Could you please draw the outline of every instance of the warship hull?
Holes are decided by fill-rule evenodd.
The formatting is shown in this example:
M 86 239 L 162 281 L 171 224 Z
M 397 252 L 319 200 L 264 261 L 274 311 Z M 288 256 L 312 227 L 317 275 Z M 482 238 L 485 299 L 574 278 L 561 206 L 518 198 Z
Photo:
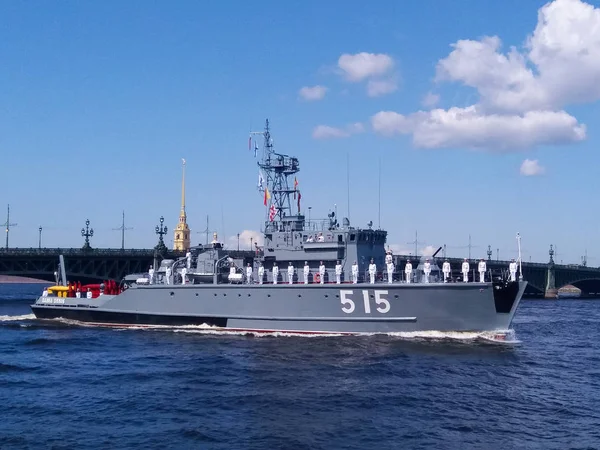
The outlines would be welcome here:
M 517 282 L 500 285 L 493 283 L 370 284 L 218 285 L 153 285 L 132 287 L 117 295 L 104 295 L 97 298 L 41 297 L 31 307 L 36 317 L 42 319 L 63 318 L 91 324 L 114 326 L 170 326 L 203 325 L 225 330 L 266 332 L 362 334 L 429 331 L 500 331 L 509 329 L 527 283 Z

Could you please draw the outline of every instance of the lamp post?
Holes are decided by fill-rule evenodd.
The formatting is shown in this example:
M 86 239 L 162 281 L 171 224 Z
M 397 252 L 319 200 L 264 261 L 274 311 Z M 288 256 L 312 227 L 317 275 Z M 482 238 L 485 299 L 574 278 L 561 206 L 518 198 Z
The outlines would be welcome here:
M 167 249 L 164 243 L 163 236 L 164 235 L 166 234 L 168 230 L 167 226 L 164 226 L 164 218 L 162 215 L 159 220 L 160 224 L 155 227 L 155 231 L 159 236 L 159 241 L 157 247 L 156 245 L 156 249 L 161 250 Z
M 89 227 L 90 223 L 89 219 L 86 219 L 85 225 L 86 225 L 85 229 L 83 228 L 82 227 L 81 234 L 84 238 L 85 236 L 85 242 L 83 248 L 84 249 L 91 249 L 89 238 L 93 236 L 94 232 L 92 228 Z
M 239 252 L 239 241 L 240 235 L 241 234 L 237 233 L 237 249 Z
M 40 224 L 39 229 L 39 241 L 38 248 L 41 249 L 42 235 L 42 227 Z
M 250 250 L 252 250 L 253 246 L 252 248 L 253 241 L 253 237 L 251 237 L 250 240 Z

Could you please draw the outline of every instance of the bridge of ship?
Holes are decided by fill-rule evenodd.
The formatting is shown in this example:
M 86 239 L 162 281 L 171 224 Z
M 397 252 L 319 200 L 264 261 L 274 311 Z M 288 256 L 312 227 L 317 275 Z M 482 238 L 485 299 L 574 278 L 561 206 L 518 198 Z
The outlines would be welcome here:
M 120 281 L 126 275 L 132 273 L 145 273 L 153 263 L 155 257 L 174 259 L 184 256 L 184 252 L 167 251 L 157 254 L 156 249 L 134 249 L 130 250 L 114 249 L 23 249 L 15 248 L 13 249 L 0 249 L 0 275 L 12 275 L 54 281 L 55 277 L 54 273 L 58 270 L 58 255 L 64 254 L 67 277 L 70 281 L 79 281 L 83 283 L 92 283 L 104 280 Z M 583 296 L 600 296 L 600 268 L 595 268 L 577 265 L 556 265 L 552 264 L 523 262 L 523 278 L 529 282 L 526 295 L 530 297 L 543 296 L 546 290 L 550 266 L 554 275 L 556 288 L 572 285 L 580 289 Z M 509 261 L 486 260 L 488 272 L 507 275 Z M 407 258 L 412 259 L 413 269 L 417 269 L 416 258 L 406 255 L 395 255 L 395 272 L 403 273 Z M 459 278 L 463 258 L 448 258 L 451 264 L 453 277 Z M 228 251 L 232 257 L 253 257 L 253 251 Z M 470 260 L 471 272 L 476 271 L 478 259 Z M 437 262 L 441 266 L 441 258 L 437 258 Z

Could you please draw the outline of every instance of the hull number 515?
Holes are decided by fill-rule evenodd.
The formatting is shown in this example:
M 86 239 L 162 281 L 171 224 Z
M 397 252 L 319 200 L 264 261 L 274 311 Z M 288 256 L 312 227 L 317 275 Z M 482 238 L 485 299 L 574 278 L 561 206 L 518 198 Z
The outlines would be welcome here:
M 374 309 L 378 312 L 384 314 L 390 311 L 390 302 L 384 297 L 388 295 L 388 290 L 374 290 L 374 303 L 375 301 Z M 354 312 L 356 308 L 355 300 L 352 297 L 355 291 L 351 290 L 340 290 L 340 299 L 342 306 L 341 310 L 345 313 L 350 314 Z M 368 290 L 362 290 L 362 298 L 364 306 L 364 310 L 365 314 L 371 314 L 371 304 Z M 361 302 L 358 299 L 357 302 Z

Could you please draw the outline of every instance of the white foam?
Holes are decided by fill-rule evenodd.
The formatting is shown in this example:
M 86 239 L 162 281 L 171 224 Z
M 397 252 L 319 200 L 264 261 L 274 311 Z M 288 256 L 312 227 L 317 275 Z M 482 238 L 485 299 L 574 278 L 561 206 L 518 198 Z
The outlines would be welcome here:
M 426 331 L 375 333 L 339 333 L 290 331 L 276 330 L 271 331 L 234 329 L 229 329 L 207 324 L 174 326 L 170 325 L 130 325 L 90 323 L 61 318 L 53 319 L 66 324 L 90 327 L 102 327 L 111 328 L 118 331 L 136 330 L 147 331 L 165 331 L 169 332 L 223 336 L 283 337 L 302 337 L 306 338 L 325 337 L 339 337 L 352 335 L 365 337 L 386 336 L 404 340 L 451 341 L 474 342 L 483 340 L 489 342 L 504 344 L 516 344 L 521 342 L 515 338 L 514 330 L 500 330 L 480 332 L 458 332 L 430 330 Z M 36 317 L 32 314 L 25 316 L 13 316 L 12 320 L 34 319 Z M 17 319 L 13 317 L 20 317 L 23 319 Z
M 28 314 L 26 315 L 9 316 L 7 315 L 0 315 L 0 322 L 12 321 L 31 320 L 36 318 L 34 314 Z

